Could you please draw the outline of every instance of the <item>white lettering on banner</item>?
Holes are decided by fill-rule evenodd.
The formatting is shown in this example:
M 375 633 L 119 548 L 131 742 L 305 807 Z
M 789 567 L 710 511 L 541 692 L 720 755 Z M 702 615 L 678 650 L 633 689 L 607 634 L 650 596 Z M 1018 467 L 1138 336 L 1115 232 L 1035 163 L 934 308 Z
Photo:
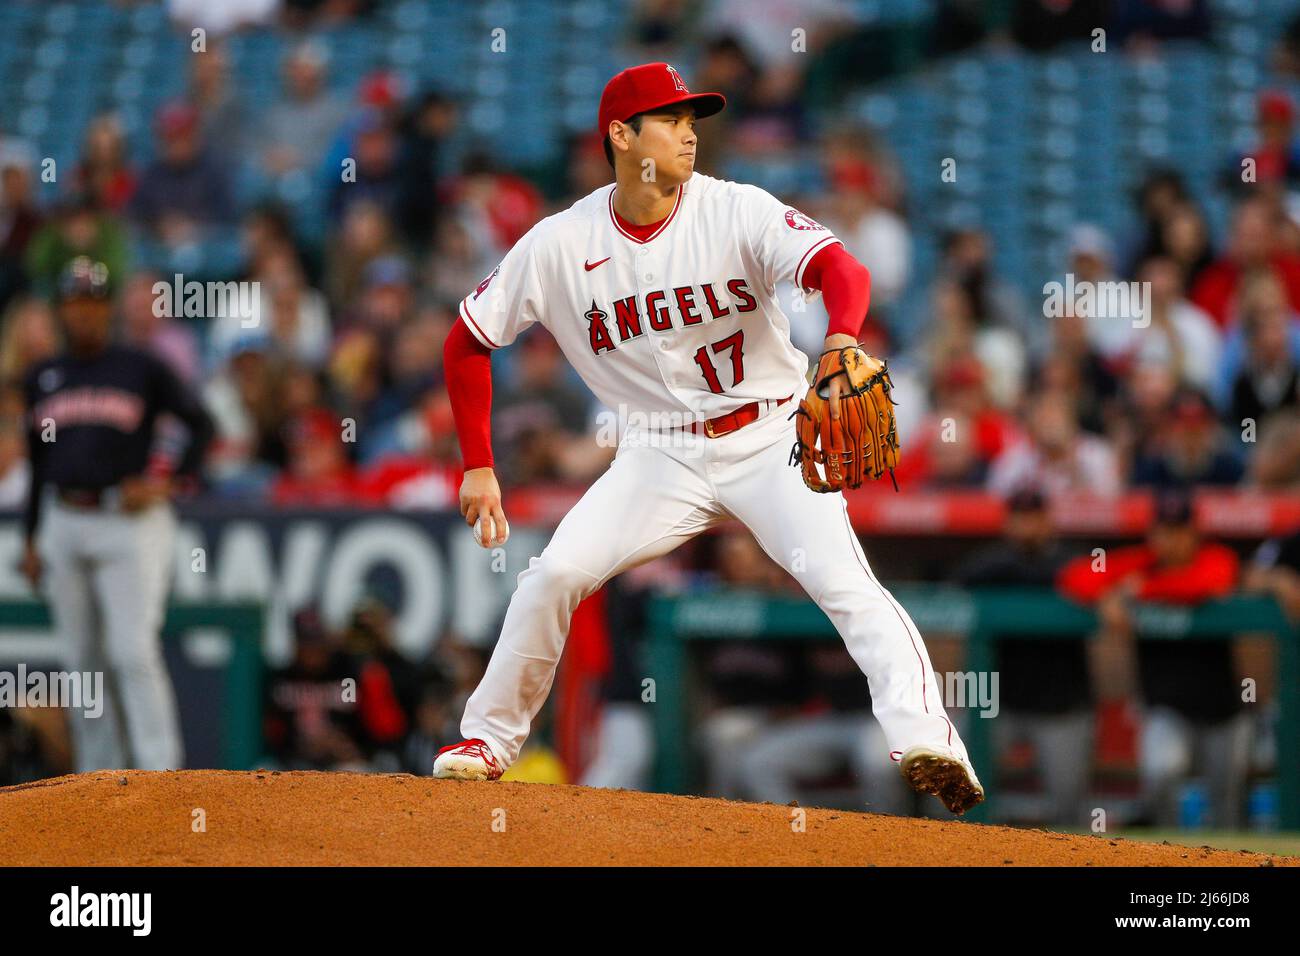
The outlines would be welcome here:
M 450 625 L 469 642 L 492 643 L 495 627 L 521 572 L 544 545 L 550 529 L 518 529 L 505 549 L 505 573 L 493 573 L 490 554 L 480 551 L 469 536 L 455 534 L 464 526 L 459 516 L 436 512 L 307 514 L 289 515 L 269 509 L 263 514 L 192 516 L 178 522 L 170 599 L 181 602 L 246 601 L 267 603 L 269 611 L 263 649 L 271 666 L 286 664 L 293 651 L 291 623 L 293 612 L 315 600 L 331 627 L 343 624 L 356 602 L 377 575 L 395 581 L 394 629 L 397 646 L 415 660 L 423 656 Z M 0 600 L 31 600 L 31 591 L 17 570 L 22 547 L 21 523 L 15 514 L 0 520 Z M 189 557 L 195 548 L 202 548 L 208 559 L 204 573 L 194 573 Z
M 446 569 L 441 547 L 432 547 L 428 532 L 409 522 L 382 518 L 352 523 L 336 538 L 326 566 L 321 593 L 321 608 L 326 620 L 338 620 L 346 616 L 364 593 L 367 572 L 378 564 L 388 563 L 402 580 L 403 605 L 395 615 L 396 636 L 399 649 L 414 657 L 429 647 L 431 630 L 436 637 L 444 616 Z M 411 621 L 428 622 L 422 631 L 411 627 Z

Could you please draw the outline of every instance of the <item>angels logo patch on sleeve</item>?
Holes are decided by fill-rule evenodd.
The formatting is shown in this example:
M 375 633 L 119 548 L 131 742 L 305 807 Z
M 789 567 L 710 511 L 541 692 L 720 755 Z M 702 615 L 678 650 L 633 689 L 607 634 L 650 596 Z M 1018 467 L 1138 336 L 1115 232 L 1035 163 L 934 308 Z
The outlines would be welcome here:
M 801 289 L 804 268 L 819 250 L 839 241 L 830 229 L 794 207 L 786 204 L 758 187 L 742 186 L 736 191 L 744 200 L 745 220 L 749 225 L 749 243 L 766 284 L 773 288 L 778 282 L 792 281 Z
M 477 287 L 472 297 L 476 301 L 487 288 L 492 281 L 499 273 L 500 269 L 499 266 L 486 277 L 482 281 Z
M 817 222 L 810 217 L 790 206 L 785 213 L 785 223 L 792 229 L 806 231 L 826 231 L 826 227 Z

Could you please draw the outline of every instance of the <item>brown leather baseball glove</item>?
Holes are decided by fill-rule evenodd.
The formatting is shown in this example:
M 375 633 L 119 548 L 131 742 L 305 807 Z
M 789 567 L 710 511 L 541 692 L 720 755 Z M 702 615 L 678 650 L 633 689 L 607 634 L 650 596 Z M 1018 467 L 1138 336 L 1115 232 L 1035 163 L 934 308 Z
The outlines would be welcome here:
M 815 492 L 826 493 L 859 487 L 867 477 L 874 481 L 888 469 L 897 491 L 894 469 L 898 465 L 899 446 L 891 392 L 892 385 L 885 361 L 872 356 L 859 347 L 851 346 L 824 352 L 810 381 L 810 388 L 795 414 L 797 440 L 791 455 L 791 464 L 800 466 L 805 484 Z M 840 375 L 847 381 L 839 399 L 839 417 L 833 419 L 828 399 L 830 381 Z

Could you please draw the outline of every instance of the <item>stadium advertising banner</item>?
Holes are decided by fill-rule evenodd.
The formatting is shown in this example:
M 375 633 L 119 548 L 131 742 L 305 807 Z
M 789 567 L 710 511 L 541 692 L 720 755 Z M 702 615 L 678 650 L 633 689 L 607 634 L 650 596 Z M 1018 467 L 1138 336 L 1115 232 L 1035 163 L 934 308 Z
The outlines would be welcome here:
M 264 651 L 272 666 L 288 660 L 291 649 L 290 621 L 295 610 L 315 602 L 329 624 L 341 625 L 361 596 L 376 595 L 394 610 L 397 644 L 411 659 L 420 659 L 448 629 L 471 642 L 490 641 L 518 574 L 545 543 L 546 531 L 515 527 L 505 547 L 487 551 L 475 544 L 460 515 L 455 512 L 302 510 L 196 507 L 180 509 L 173 559 L 172 600 L 179 602 L 264 601 L 269 609 Z M 33 594 L 17 568 L 22 542 L 19 515 L 0 515 L 0 601 L 30 599 Z M 0 643 L 23 639 L 0 635 Z

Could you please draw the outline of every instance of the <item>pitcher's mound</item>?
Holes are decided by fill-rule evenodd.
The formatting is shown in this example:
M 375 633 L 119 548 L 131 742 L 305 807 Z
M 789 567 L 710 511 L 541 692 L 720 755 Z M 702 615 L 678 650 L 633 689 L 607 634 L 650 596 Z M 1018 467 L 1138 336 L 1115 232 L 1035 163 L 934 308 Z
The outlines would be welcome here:
M 103 771 L 0 789 L 0 865 L 364 865 L 1075 865 L 1300 865 L 1300 859 L 968 824 L 642 793 L 514 783 L 464 783 L 396 774 L 200 771 L 153 772 Z

